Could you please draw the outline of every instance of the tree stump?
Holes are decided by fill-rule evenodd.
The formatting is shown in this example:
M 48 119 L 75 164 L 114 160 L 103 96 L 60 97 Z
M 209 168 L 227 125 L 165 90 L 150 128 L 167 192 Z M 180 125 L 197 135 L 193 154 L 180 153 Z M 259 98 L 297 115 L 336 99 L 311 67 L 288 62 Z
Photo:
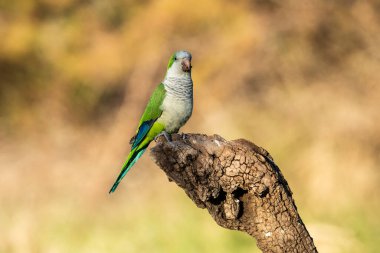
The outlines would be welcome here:
M 264 252 L 317 252 L 312 239 L 300 217 L 293 199 L 291 191 L 286 180 L 268 152 L 264 149 L 244 139 L 228 141 L 217 135 L 209 136 L 198 134 L 188 134 L 184 135 L 174 134 L 170 143 L 163 137 L 158 138 L 156 146 L 150 150 L 155 161 L 166 174 L 170 180 L 179 185 L 199 208 L 206 208 L 217 223 L 225 228 L 243 231 L 256 238 L 258 247 Z

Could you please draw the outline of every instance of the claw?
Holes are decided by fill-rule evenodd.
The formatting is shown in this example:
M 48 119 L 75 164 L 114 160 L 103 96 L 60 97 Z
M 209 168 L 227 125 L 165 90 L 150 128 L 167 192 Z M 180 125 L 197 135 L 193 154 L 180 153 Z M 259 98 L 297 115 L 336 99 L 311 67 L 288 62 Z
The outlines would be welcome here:
M 182 140 L 186 140 L 187 139 L 187 135 L 185 133 L 181 133 Z
M 154 139 L 155 142 L 157 142 L 157 139 L 161 136 L 163 135 L 165 138 L 167 142 L 172 142 L 172 139 L 170 134 L 165 131 L 162 131 L 161 133 L 157 135 Z

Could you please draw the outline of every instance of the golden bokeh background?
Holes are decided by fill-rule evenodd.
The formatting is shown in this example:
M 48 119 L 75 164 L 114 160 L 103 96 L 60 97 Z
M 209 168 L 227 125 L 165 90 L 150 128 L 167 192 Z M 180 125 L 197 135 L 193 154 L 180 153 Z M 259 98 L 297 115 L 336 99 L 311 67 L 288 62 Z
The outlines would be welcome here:
M 61 253 L 68 252 L 259 252 L 253 240 L 245 234 L 220 228 L 204 210 L 198 209 L 174 183 L 169 183 L 163 172 L 154 164 L 148 152 L 132 169 L 114 194 L 109 195 L 108 191 L 119 171 L 129 150 L 128 143 L 151 92 L 164 76 L 168 59 L 175 50 L 184 49 L 192 51 L 195 108 L 192 117 L 182 131 L 221 135 L 227 139 L 246 138 L 264 147 L 271 153 L 290 185 L 300 213 L 320 252 L 377 252 L 380 235 L 380 154 L 380 2 L 375 0 L 303 1 L 287 0 L 195 1 L 69 0 L 0 1 L 0 252 L 18 253 L 33 252 Z

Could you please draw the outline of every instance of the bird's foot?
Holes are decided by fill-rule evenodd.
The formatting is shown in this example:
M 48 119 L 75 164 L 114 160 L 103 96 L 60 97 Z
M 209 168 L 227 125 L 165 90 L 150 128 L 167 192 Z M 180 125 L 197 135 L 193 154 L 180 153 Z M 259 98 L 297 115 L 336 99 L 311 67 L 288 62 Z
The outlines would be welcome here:
M 187 139 L 187 135 L 184 133 L 180 133 L 182 140 L 186 140 Z
M 160 136 L 164 136 L 167 141 L 168 142 L 172 142 L 172 139 L 170 134 L 165 131 L 162 131 L 161 133 L 157 135 L 154 139 L 155 142 L 157 142 L 157 140 Z

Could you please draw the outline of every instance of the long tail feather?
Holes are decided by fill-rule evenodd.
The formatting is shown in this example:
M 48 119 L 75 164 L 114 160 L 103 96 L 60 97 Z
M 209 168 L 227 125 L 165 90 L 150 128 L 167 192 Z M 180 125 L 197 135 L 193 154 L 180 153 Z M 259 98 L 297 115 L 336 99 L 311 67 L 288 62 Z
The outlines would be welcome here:
M 121 172 L 113 185 L 109 192 L 110 193 L 114 192 L 118 186 L 120 182 L 127 173 L 140 157 L 142 156 L 146 149 L 146 147 L 138 150 L 137 148 L 132 150 L 129 155 L 121 171 Z

